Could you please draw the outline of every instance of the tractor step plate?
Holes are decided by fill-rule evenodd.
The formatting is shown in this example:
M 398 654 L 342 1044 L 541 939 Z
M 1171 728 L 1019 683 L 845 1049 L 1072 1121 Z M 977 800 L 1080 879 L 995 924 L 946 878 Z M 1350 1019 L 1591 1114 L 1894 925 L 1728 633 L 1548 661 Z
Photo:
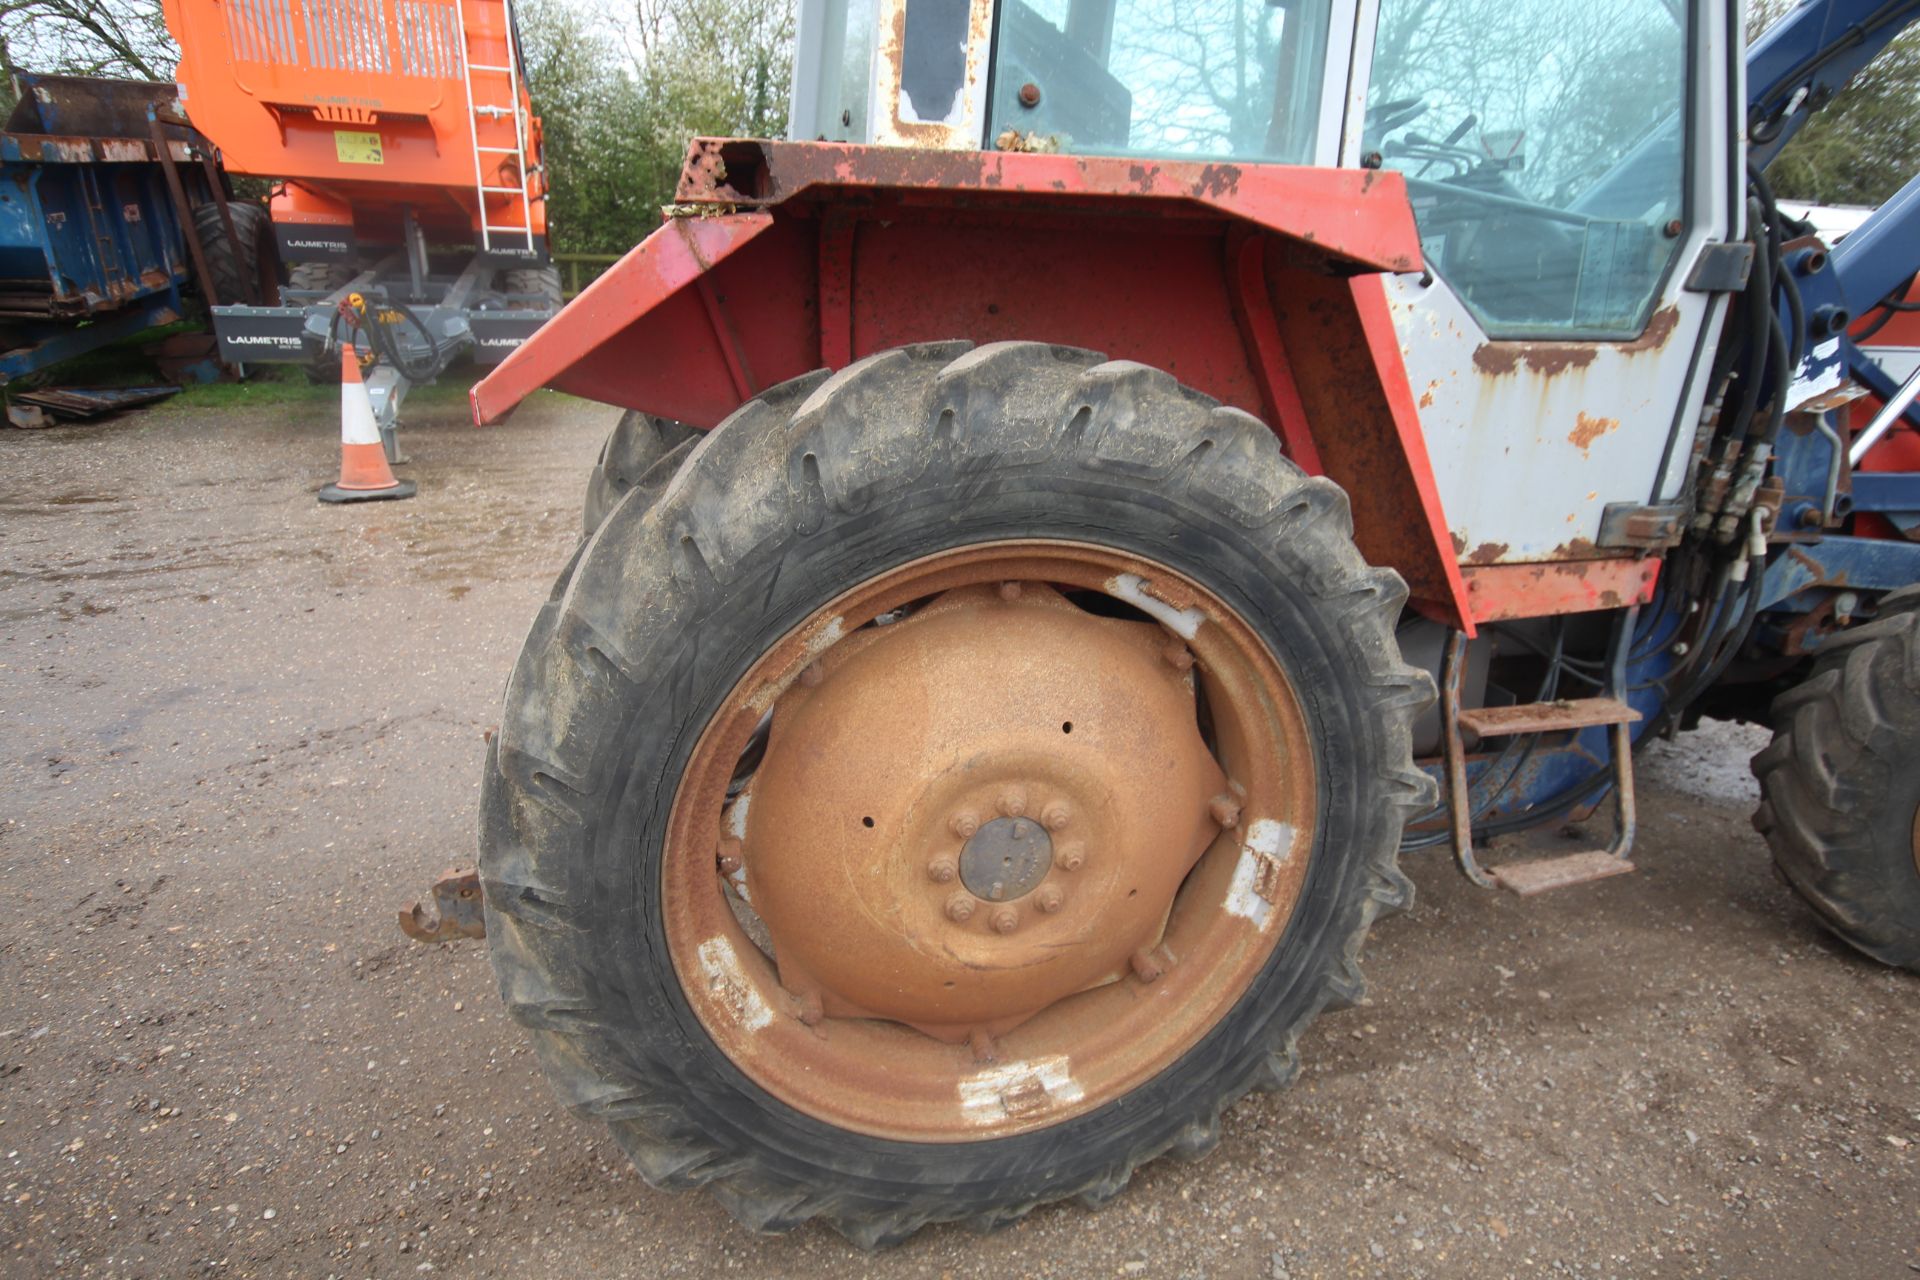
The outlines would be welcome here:
M 1586 851 L 1557 857 L 1523 861 L 1491 869 L 1491 874 L 1499 886 L 1521 896 L 1532 896 L 1546 891 L 1632 872 L 1636 869 L 1633 863 L 1604 851 Z
M 1459 711 L 1458 720 L 1461 726 L 1483 738 L 1524 734 L 1568 731 L 1596 726 L 1638 722 L 1641 718 L 1640 713 L 1619 700 L 1608 698 L 1589 698 L 1480 708 Z

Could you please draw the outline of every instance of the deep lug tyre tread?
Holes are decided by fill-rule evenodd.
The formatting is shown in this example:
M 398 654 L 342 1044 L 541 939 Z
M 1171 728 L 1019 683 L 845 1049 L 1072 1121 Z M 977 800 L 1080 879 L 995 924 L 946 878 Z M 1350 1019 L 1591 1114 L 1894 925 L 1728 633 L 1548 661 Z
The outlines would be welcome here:
M 1869 956 L 1898 967 L 1920 971 L 1920 872 L 1913 849 L 1915 810 L 1920 801 L 1920 588 L 1908 588 L 1883 598 L 1875 620 L 1838 633 L 1826 642 L 1806 681 L 1778 697 L 1773 706 L 1775 738 L 1751 763 L 1763 794 L 1753 825 L 1767 838 L 1778 872 L 1835 934 Z
M 583 531 L 591 535 L 632 488 L 652 483 L 653 489 L 640 501 L 646 506 L 656 497 L 700 434 L 692 428 L 631 409 L 623 414 L 610 433 L 589 475 L 583 506 Z M 674 464 L 660 470 L 656 465 L 672 454 Z
M 216 297 L 207 300 L 210 305 L 235 305 L 249 303 L 249 284 L 258 282 L 262 255 L 266 252 L 269 233 L 268 211 L 260 205 L 235 200 L 227 202 L 227 210 L 233 226 L 233 240 L 229 239 L 218 205 L 210 202 L 196 206 L 191 213 L 195 234 L 200 238 Z
M 1410 904 L 1413 890 L 1396 863 L 1403 823 L 1434 803 L 1434 785 L 1412 764 L 1412 721 L 1434 698 L 1431 679 L 1403 662 L 1393 633 L 1407 594 L 1396 574 L 1367 566 L 1353 544 L 1346 495 L 1288 462 L 1268 428 L 1143 366 L 1038 343 L 939 343 L 896 350 L 781 385 L 748 402 L 708 435 L 668 451 L 599 521 L 538 617 L 511 678 L 484 785 L 481 850 L 490 946 L 504 1001 L 533 1041 L 556 1092 L 574 1112 L 606 1121 L 647 1181 L 660 1187 L 708 1186 L 736 1218 L 759 1231 L 782 1231 L 819 1218 L 865 1249 L 898 1243 L 929 1222 L 958 1221 L 995 1230 L 1054 1200 L 1100 1204 L 1122 1191 L 1137 1166 L 1168 1152 L 1198 1157 L 1218 1142 L 1221 1111 L 1251 1088 L 1283 1088 L 1298 1073 L 1297 1035 L 1325 1005 L 1354 1002 L 1364 989 L 1356 958 L 1373 920 Z M 1026 475 L 1062 477 L 1207 524 L 1286 566 L 1353 686 L 1344 703 L 1356 769 L 1340 781 L 1351 802 L 1352 839 L 1331 855 L 1316 949 L 1289 975 L 1286 1019 L 1239 1019 L 1224 1064 L 1196 1065 L 1205 1086 L 1139 1097 L 1203 1056 L 1198 1051 L 1112 1106 L 1131 1106 L 1119 1141 L 1071 1162 L 1021 1159 L 999 1180 L 960 1174 L 915 1182 L 894 1174 L 937 1155 L 1049 1139 L 1054 1131 L 931 1149 L 826 1130 L 836 1164 L 762 1141 L 753 1115 L 714 1112 L 712 1063 L 691 1079 L 689 1053 L 629 1026 L 630 1010 L 609 987 L 590 917 L 603 884 L 580 885 L 580 869 L 607 818 L 594 797 L 617 794 L 633 765 L 618 727 L 633 697 L 665 663 L 699 661 L 721 643 L 699 633 L 730 592 L 766 589 L 768 565 L 788 566 L 784 550 L 824 529 L 886 517 L 906 495 L 957 489 L 977 504 Z M 667 1003 L 649 1014 L 710 1046 L 686 1009 Z M 617 428 L 599 471 L 625 463 Z M 672 776 L 642 780 L 671 799 Z M 625 944 L 659 953 L 665 941 L 648 937 Z

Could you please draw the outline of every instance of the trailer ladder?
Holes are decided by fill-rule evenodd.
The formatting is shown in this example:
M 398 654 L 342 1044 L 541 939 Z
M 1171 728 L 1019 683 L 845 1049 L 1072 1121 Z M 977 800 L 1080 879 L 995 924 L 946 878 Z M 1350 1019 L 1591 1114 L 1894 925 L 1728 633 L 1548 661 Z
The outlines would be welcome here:
M 529 258 L 535 254 L 530 191 L 532 175 L 527 160 L 528 123 L 520 106 L 521 84 L 512 0 L 502 0 L 503 40 L 507 55 L 504 64 L 477 62 L 473 56 L 474 36 L 466 23 L 463 0 L 456 0 L 456 11 L 463 36 L 462 78 L 464 83 L 473 148 L 474 176 L 482 252 L 493 253 L 492 236 L 522 238 Z M 482 144 L 483 121 L 496 123 L 510 116 L 514 126 L 514 147 Z M 488 157 L 511 157 L 517 185 L 509 186 L 489 181 Z M 488 100 L 491 91 L 482 89 L 476 102 L 475 75 L 485 76 L 489 84 L 505 83 L 508 105 L 502 106 Z M 490 196 L 511 195 L 502 216 L 510 216 L 517 207 L 519 222 L 496 222 L 487 205 Z M 503 166 L 493 161 L 494 175 Z
M 83 195 L 89 232 L 97 247 L 103 295 L 112 299 L 119 291 L 114 288 L 116 282 L 131 291 L 132 284 L 122 264 L 121 254 L 99 193 L 96 170 L 82 169 L 79 186 Z

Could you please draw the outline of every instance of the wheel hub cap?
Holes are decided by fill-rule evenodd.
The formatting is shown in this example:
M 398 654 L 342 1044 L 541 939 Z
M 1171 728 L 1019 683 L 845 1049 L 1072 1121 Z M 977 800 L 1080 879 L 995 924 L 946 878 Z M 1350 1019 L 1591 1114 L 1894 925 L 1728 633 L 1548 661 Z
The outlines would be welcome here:
M 1053 845 L 1042 824 L 1023 818 L 1003 817 L 992 820 L 978 830 L 963 846 L 959 861 L 959 876 L 964 887 L 973 897 L 997 903 L 1022 898 L 1039 886 L 1053 866 Z
M 950 590 L 905 620 L 842 639 L 777 702 L 744 827 L 744 860 L 752 905 L 768 930 L 782 985 L 837 1017 L 888 1017 L 949 1041 L 1005 1031 L 1059 1000 L 1124 977 L 1161 938 L 1176 891 L 1219 831 L 1217 801 L 1228 785 L 1197 729 L 1193 676 L 1168 658 L 1167 635 L 1154 625 L 1089 615 L 1046 586 L 1011 584 Z

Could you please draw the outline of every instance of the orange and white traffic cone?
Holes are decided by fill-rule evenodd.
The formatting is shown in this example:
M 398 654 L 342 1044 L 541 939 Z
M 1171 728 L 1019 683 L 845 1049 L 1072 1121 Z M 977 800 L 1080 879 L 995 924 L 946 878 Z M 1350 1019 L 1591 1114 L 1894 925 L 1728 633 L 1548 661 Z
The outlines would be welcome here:
M 342 452 L 340 480 L 319 490 L 320 502 L 336 503 L 409 498 L 416 494 L 415 482 L 397 480 L 388 463 L 375 418 L 371 399 L 362 379 L 354 345 L 342 344 L 341 391 Z

